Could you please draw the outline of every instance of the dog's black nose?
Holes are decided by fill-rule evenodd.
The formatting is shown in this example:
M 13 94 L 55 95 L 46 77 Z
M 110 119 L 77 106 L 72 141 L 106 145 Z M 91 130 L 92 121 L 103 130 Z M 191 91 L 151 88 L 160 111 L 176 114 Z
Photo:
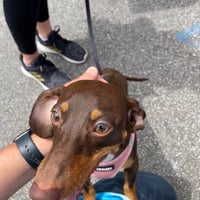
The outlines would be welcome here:
M 33 183 L 30 189 L 29 194 L 31 199 L 34 200 L 59 200 L 60 198 L 60 193 L 59 189 L 52 189 L 42 190 L 38 187 L 36 183 Z

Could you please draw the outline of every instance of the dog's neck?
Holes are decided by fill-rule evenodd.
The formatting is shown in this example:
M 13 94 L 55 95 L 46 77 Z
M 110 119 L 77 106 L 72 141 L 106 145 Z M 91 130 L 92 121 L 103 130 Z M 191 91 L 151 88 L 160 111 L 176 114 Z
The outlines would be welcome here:
M 109 161 L 105 162 L 100 162 L 94 171 L 91 175 L 92 177 L 101 178 L 111 178 L 115 176 L 122 167 L 128 158 L 132 150 L 134 143 L 135 134 L 133 133 L 132 132 L 129 143 L 126 148 L 125 148 L 123 152 L 113 159 Z

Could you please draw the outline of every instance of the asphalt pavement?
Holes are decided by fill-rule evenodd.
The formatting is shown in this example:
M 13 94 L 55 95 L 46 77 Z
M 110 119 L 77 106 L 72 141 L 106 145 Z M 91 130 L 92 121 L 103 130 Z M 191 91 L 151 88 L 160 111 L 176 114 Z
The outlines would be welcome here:
M 141 171 L 151 172 L 165 177 L 173 186 L 177 194 L 178 200 L 200 200 L 200 72 L 200 2 L 196 0 L 181 0 L 177 1 L 155 0 L 150 1 L 140 0 L 102 0 L 100 1 L 91 1 L 92 17 L 95 37 L 101 67 L 112 67 L 119 70 L 125 75 L 148 78 L 148 82 L 129 82 L 129 95 L 138 99 L 146 112 L 147 116 L 144 130 L 138 133 L 138 151 Z M 0 149 L 10 143 L 14 137 L 28 127 L 28 118 L 34 101 L 43 90 L 40 85 L 22 74 L 20 70 L 19 52 L 12 38 L 4 19 L 2 1 L 0 5 L 0 78 Z M 70 64 L 57 55 L 47 54 L 48 58 L 53 61 L 60 70 L 74 78 L 78 76 L 89 66 L 94 65 L 91 49 L 89 43 L 84 1 L 75 0 L 71 1 L 62 0 L 58 1 L 50 0 L 49 5 L 52 26 L 59 25 L 61 29 L 61 35 L 76 41 L 85 47 L 89 52 L 90 56 L 87 62 L 80 65 Z M 29 200 L 28 191 L 30 182 L 9 199 L 16 200 Z

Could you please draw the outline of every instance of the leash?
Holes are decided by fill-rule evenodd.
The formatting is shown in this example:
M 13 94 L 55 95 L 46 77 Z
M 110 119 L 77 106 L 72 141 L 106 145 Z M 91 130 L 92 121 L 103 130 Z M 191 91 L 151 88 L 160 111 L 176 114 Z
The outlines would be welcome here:
M 103 74 L 99 61 L 97 53 L 97 49 L 96 48 L 94 36 L 93 32 L 92 23 L 90 11 L 90 5 L 89 0 L 85 0 L 86 10 L 87 19 L 88 25 L 88 29 L 89 33 L 90 43 L 93 53 L 94 60 L 99 73 L 99 75 L 101 75 L 102 77 Z

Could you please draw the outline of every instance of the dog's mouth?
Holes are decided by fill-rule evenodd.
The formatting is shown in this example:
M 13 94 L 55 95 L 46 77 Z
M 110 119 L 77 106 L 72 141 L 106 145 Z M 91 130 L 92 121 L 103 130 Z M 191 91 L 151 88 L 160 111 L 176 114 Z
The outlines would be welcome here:
M 119 155 L 115 156 L 115 154 L 109 153 L 108 154 L 104 156 L 103 160 L 98 164 L 92 172 L 88 174 L 88 177 L 86 174 L 81 178 L 79 183 L 75 182 L 74 183 L 74 188 L 73 185 L 73 180 L 69 180 L 73 178 L 72 174 L 67 182 L 69 183 L 68 188 L 72 188 L 70 193 L 69 190 L 65 192 L 63 189 L 63 191 L 54 189 L 50 189 L 46 191 L 44 190 L 40 190 L 36 183 L 32 185 L 31 190 L 30 189 L 32 195 L 30 195 L 34 200 L 39 199 L 47 199 L 42 197 L 46 196 L 50 197 L 49 200 L 53 200 L 57 199 L 64 200 L 77 200 L 83 189 L 85 184 L 87 184 L 89 177 L 102 178 L 113 178 L 122 167 L 125 162 L 128 158 L 131 152 L 133 147 L 135 134 L 133 133 L 132 132 L 130 139 L 130 140 L 127 146 Z M 57 198 L 55 198 L 51 196 L 55 196 Z M 37 198 L 37 197 L 41 197 L 42 198 Z M 72 181 L 71 183 L 70 185 L 70 181 Z M 60 194 L 62 193 L 63 195 Z
M 99 178 L 113 178 L 122 167 L 124 163 L 125 163 L 129 156 L 132 150 L 134 143 L 135 134 L 133 133 L 132 133 L 128 144 L 126 148 L 117 156 L 116 156 L 113 154 L 108 154 L 98 165 L 95 169 L 93 173 L 90 175 Z
M 128 146 L 120 155 L 116 157 L 116 155 L 112 153 L 108 153 L 102 160 L 90 176 L 92 176 L 98 178 L 107 178 L 115 176 L 121 166 L 127 158 L 129 155 L 132 148 L 132 146 L 134 142 L 134 134 L 132 134 L 131 139 Z M 79 189 L 79 190 L 71 195 L 63 199 L 66 200 L 74 200 L 78 199 L 82 189 Z M 82 187 L 83 187 L 85 183 L 84 183 Z
M 87 178 L 86 180 L 79 189 L 78 189 L 72 194 L 64 198 L 63 200 L 77 200 L 81 194 L 81 192 L 85 184 L 87 184 Z M 115 157 L 115 154 L 111 153 L 107 153 L 109 154 L 105 155 L 101 162 L 108 162 L 112 161 Z M 88 178 L 93 174 L 94 173 L 91 173 Z
M 114 153 L 108 153 L 102 160 L 101 162 L 108 162 L 114 159 L 116 156 Z
M 135 135 L 134 132 L 131 136 L 129 143 L 125 149 L 117 156 L 113 153 L 108 153 L 96 167 L 94 171 L 90 175 L 91 177 L 102 178 L 111 178 L 115 176 L 122 166 L 129 156 L 133 146 L 134 142 Z M 71 195 L 63 199 L 66 200 L 73 200 L 78 199 L 79 196 L 81 192 L 82 188 L 86 182 L 82 185 L 81 189 L 78 190 Z

